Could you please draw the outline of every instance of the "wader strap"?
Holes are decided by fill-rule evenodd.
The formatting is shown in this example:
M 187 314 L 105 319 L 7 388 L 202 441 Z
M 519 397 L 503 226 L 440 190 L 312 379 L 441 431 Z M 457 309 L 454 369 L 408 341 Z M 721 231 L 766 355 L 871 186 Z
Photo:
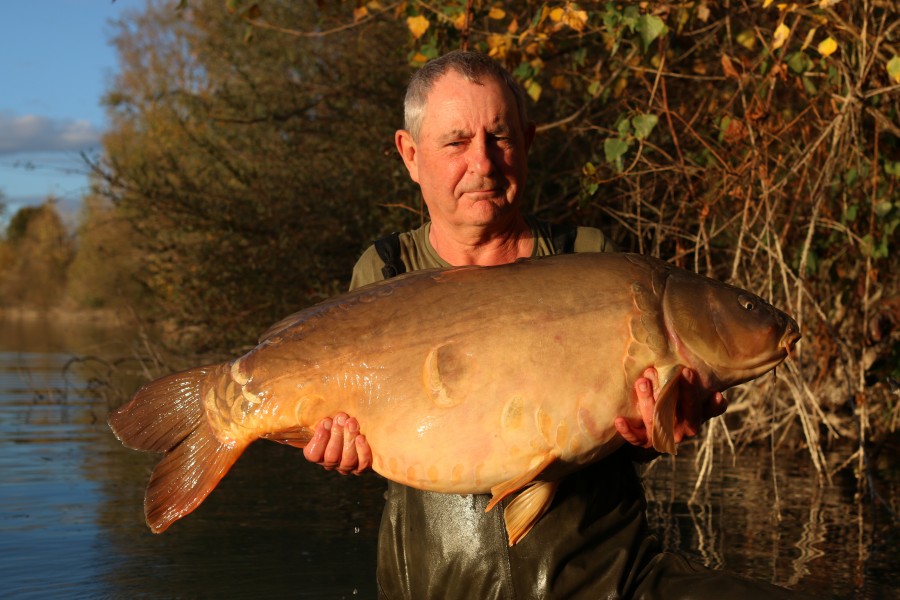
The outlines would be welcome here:
M 559 254 L 570 254 L 574 252 L 576 238 L 577 236 L 577 227 L 573 225 L 551 225 L 551 235 L 555 252 Z
M 399 232 L 393 232 L 375 241 L 374 245 L 378 255 L 385 264 L 382 271 L 384 279 L 389 279 L 406 272 L 406 267 L 401 258 Z

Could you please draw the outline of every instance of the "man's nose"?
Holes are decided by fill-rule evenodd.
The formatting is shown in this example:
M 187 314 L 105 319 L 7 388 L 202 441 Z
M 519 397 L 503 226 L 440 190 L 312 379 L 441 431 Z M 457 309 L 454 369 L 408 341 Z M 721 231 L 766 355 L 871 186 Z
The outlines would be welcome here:
M 470 172 L 477 175 L 486 176 L 491 174 L 495 167 L 490 146 L 488 140 L 481 138 L 476 138 L 469 144 L 468 161 L 468 167 Z

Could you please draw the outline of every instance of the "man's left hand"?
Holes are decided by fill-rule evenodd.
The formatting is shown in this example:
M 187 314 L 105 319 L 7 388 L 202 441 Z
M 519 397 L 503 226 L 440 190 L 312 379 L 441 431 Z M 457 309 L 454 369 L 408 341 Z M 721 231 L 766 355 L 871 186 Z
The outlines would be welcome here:
M 685 368 L 678 384 L 678 397 L 674 436 L 676 444 L 683 440 L 696 436 L 702 423 L 725 412 L 727 405 L 727 401 L 721 392 L 717 392 L 707 400 L 695 385 L 696 374 L 692 370 Z M 654 422 L 653 415 L 659 389 L 657 372 L 655 368 L 649 367 L 635 383 L 635 390 L 638 408 L 642 419 L 641 423 L 631 422 L 623 417 L 617 417 L 614 423 L 617 430 L 627 442 L 639 447 L 652 448 L 651 434 Z

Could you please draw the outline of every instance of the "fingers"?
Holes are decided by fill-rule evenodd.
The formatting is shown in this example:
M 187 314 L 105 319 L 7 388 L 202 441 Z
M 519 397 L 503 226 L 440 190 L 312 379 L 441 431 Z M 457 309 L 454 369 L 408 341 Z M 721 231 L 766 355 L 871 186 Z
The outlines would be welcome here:
M 338 413 L 332 418 L 326 418 L 317 424 L 312 438 L 303 451 L 306 459 L 322 466 L 327 470 L 336 470 L 343 474 L 353 473 L 358 475 L 372 466 L 372 452 L 364 436 L 360 434 L 360 428 L 357 420 L 343 413 Z
M 348 416 L 344 413 L 339 413 L 333 418 L 330 430 L 330 437 L 325 447 L 323 459 L 320 464 L 327 470 L 333 470 L 341 466 L 342 457 L 344 449 L 345 427 Z
M 654 422 L 654 412 L 656 400 L 654 396 L 654 391 L 658 391 L 658 386 L 654 383 L 656 380 L 656 373 L 655 369 L 647 369 L 652 372 L 652 379 L 646 377 L 647 373 L 645 370 L 645 377 L 638 379 L 635 384 L 635 389 L 637 400 L 637 406 L 646 432 L 652 431 Z
M 372 467 L 372 461 L 373 459 L 371 449 L 364 435 L 359 434 L 356 438 L 356 448 L 359 461 L 356 469 L 352 471 L 355 475 L 358 475 Z
M 637 408 L 642 422 L 632 423 L 620 416 L 613 421 L 616 429 L 628 443 L 644 448 L 648 448 L 652 446 L 650 433 L 653 426 L 653 415 L 655 403 L 653 394 L 656 377 L 655 368 L 646 370 L 644 377 L 638 379 L 635 383 L 635 393 Z M 648 374 L 653 378 L 646 377 Z
M 704 406 L 703 417 L 703 421 L 720 416 L 725 412 L 728 406 L 728 401 L 721 392 L 717 392 Z
M 330 430 L 332 426 L 332 419 L 326 418 L 321 421 L 316 425 L 313 436 L 303 449 L 303 454 L 307 460 L 314 463 L 321 464 L 324 458 L 325 448 L 330 436 Z
M 629 443 L 636 446 L 644 448 L 648 448 L 652 446 L 646 429 L 642 427 L 632 427 L 628 420 L 622 417 L 617 417 L 614 421 L 614 426 L 621 436 Z

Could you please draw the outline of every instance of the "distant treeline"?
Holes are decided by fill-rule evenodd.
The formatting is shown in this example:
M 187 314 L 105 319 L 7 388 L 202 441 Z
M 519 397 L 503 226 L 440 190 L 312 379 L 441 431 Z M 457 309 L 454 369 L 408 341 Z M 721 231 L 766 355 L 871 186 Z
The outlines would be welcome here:
M 740 438 L 804 439 L 818 468 L 825 469 L 820 449 L 829 438 L 880 436 L 900 423 L 896 387 L 900 374 L 900 292 L 898 288 L 900 201 L 900 44 L 896 2 L 731 3 L 691 2 L 618 3 L 474 2 L 384 3 L 190 0 L 156 3 L 119 23 L 114 36 L 121 67 L 105 98 L 111 125 L 75 239 L 66 236 L 50 206 L 14 215 L 2 249 L 2 298 L 5 303 L 66 301 L 82 307 L 125 302 L 149 322 L 166 325 L 170 341 L 188 350 L 230 354 L 249 346 L 268 323 L 345 288 L 354 259 L 383 232 L 415 226 L 428 216 L 393 149 L 393 131 L 402 125 L 402 93 L 411 71 L 430 57 L 460 46 L 487 52 L 505 64 L 524 85 L 539 132 L 531 158 L 526 210 L 548 219 L 595 225 L 607 230 L 622 248 L 661 256 L 680 265 L 752 289 L 794 315 L 805 332 L 798 359 L 779 371 L 778 382 L 752 387 L 732 399 L 733 434 Z

